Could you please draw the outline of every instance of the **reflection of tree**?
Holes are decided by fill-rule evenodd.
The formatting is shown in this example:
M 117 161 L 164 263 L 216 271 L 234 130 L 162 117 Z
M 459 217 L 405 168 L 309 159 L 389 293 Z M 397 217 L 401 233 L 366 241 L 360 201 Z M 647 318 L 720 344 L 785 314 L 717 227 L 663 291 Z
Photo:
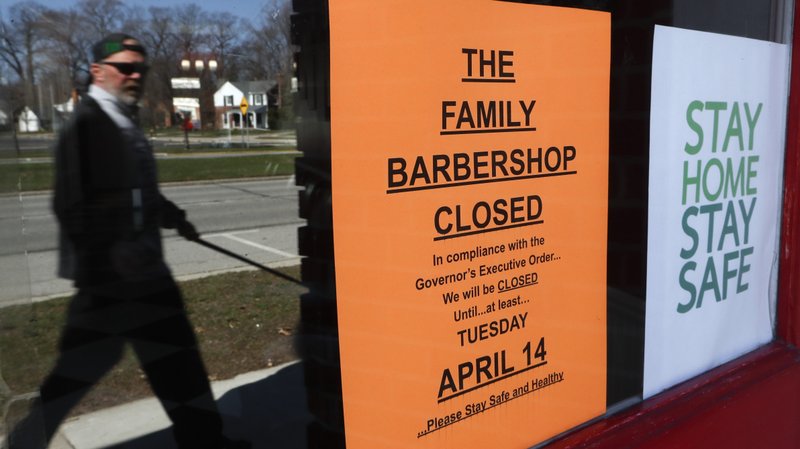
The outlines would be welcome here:
M 78 5 L 78 10 L 84 18 L 85 24 L 94 36 L 103 36 L 123 29 L 128 11 L 125 10 L 125 6 L 121 0 L 81 0 Z
M 70 95 L 73 87 L 83 88 L 84 81 L 89 77 L 89 63 L 86 52 L 92 44 L 92 33 L 86 30 L 85 17 L 76 10 L 59 11 L 55 10 L 45 10 L 40 19 L 43 39 L 48 43 L 42 53 L 43 62 L 39 64 L 43 80 L 47 80 L 54 93 L 54 97 L 57 103 L 64 102 Z
M 291 46 L 289 37 L 291 6 L 290 0 L 268 0 L 258 17 L 253 20 L 240 18 L 228 12 L 210 14 L 197 4 L 192 3 L 169 7 L 154 7 L 130 6 L 122 0 L 82 0 L 68 8 L 50 8 L 34 1 L 19 0 L 8 8 L 0 8 L 0 91 L 5 104 L 0 105 L 6 113 L 27 105 L 43 118 L 49 118 L 52 104 L 66 102 L 74 88 L 80 91 L 85 85 L 91 60 L 91 45 L 109 32 L 126 31 L 140 38 L 148 50 L 151 67 L 146 93 L 142 119 L 148 126 L 165 126 L 171 116 L 172 92 L 170 79 L 178 75 L 178 64 L 183 55 L 192 53 L 212 55 L 219 62 L 215 78 L 222 80 L 274 79 L 286 86 L 291 78 Z
M 292 51 L 290 35 L 291 29 L 291 6 L 289 2 L 278 0 L 272 0 L 263 6 L 257 22 L 248 26 L 246 33 L 248 39 L 242 42 L 236 53 L 241 54 L 244 65 L 241 69 L 239 79 L 278 79 L 279 75 L 287 74 L 291 68 L 292 58 Z
M 201 9 L 198 5 L 193 3 L 174 7 L 174 18 L 176 25 L 176 34 L 180 49 L 185 53 L 190 53 L 203 50 L 207 43 L 207 37 L 204 31 L 211 17 Z
M 40 34 L 39 18 L 45 7 L 35 2 L 17 3 L 9 8 L 9 19 L 0 21 L 0 59 L 12 69 L 21 83 L 23 104 L 12 105 L 14 110 L 24 105 L 34 105 L 35 66 L 34 61 L 41 48 L 42 40 Z
M 176 61 L 180 59 L 180 50 L 174 24 L 173 12 L 172 8 L 152 7 L 147 10 L 147 16 L 142 19 L 140 38 L 148 51 L 151 69 L 145 92 L 145 101 L 150 106 L 142 111 L 142 121 L 145 126 L 156 127 L 172 125 L 172 100 L 173 93 L 170 81 L 172 77 L 177 76 L 178 69 Z
M 238 43 L 240 33 L 243 21 L 227 12 L 219 14 L 215 14 L 208 28 L 209 32 L 209 47 L 210 53 L 214 55 L 218 64 L 216 75 L 220 79 L 228 79 L 228 73 L 235 73 L 227 68 L 227 63 L 230 55 Z
M 291 81 L 293 74 L 293 48 L 291 42 L 291 6 L 289 2 L 278 0 L 272 0 L 262 7 L 261 13 L 255 25 L 250 25 L 246 34 L 253 38 L 242 43 L 236 53 L 242 56 L 241 62 L 243 65 L 239 73 L 241 80 L 271 79 L 277 81 L 278 89 L 276 101 L 278 106 L 277 110 L 270 108 L 269 126 L 276 126 L 282 128 L 293 125 L 293 107 L 289 93 L 291 89 Z

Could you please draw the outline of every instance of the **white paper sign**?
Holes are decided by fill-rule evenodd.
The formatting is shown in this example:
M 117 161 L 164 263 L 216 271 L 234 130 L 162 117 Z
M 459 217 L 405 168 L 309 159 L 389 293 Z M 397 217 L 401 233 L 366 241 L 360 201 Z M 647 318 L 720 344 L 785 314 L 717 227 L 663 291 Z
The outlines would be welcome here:
M 657 26 L 654 41 L 650 141 L 649 213 L 644 385 L 645 398 L 730 360 L 770 341 L 773 337 L 788 71 L 788 46 L 749 39 Z

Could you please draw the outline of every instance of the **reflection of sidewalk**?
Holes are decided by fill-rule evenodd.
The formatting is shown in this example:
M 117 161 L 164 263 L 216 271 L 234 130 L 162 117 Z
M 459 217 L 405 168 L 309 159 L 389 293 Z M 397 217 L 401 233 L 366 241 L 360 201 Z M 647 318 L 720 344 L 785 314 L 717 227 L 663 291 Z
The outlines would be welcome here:
M 229 380 L 214 382 L 212 387 L 225 422 L 225 433 L 232 438 L 251 440 L 254 449 L 265 448 L 306 449 L 306 427 L 310 421 L 310 415 L 307 411 L 302 362 L 293 362 L 276 367 L 244 374 Z M 59 438 L 51 444 L 50 449 L 97 449 L 101 448 L 124 449 L 171 449 L 175 447 L 169 429 L 170 423 L 157 399 L 149 398 L 80 416 L 69 420 L 61 428 Z

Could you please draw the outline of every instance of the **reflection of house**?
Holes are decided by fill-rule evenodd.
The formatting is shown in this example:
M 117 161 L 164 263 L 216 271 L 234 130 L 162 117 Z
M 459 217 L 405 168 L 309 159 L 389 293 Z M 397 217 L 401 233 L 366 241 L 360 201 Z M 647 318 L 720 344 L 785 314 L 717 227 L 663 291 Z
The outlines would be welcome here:
M 171 83 L 174 95 L 173 100 L 173 111 L 180 114 L 183 117 L 191 117 L 195 128 L 199 128 L 201 124 L 200 121 L 201 116 L 200 101 L 200 88 L 201 86 L 199 78 L 172 78 Z
M 278 86 L 277 81 L 265 80 L 253 81 L 225 82 L 214 95 L 217 125 L 222 128 L 243 128 L 242 114 L 240 108 L 241 101 L 246 95 L 248 104 L 247 117 L 246 122 L 249 127 L 254 128 L 269 129 L 268 112 L 270 105 L 274 105 L 274 100 Z
M 12 109 L 6 98 L 0 98 L 0 129 L 9 129 L 14 126 L 13 119 L 12 120 L 13 114 L 11 113 Z
M 30 108 L 26 106 L 19 115 L 18 120 L 18 128 L 19 132 L 38 132 L 40 129 L 40 121 L 38 117 Z
M 58 131 L 66 124 L 74 109 L 74 103 L 72 99 L 68 99 L 65 103 L 53 105 L 54 110 L 53 119 L 54 121 L 52 125 L 54 131 Z

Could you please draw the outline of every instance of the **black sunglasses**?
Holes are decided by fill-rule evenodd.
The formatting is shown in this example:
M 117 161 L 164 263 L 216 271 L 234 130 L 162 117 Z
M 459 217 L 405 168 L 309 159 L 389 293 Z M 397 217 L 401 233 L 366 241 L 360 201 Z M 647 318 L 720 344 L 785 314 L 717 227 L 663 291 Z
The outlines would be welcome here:
M 98 63 L 101 64 L 112 66 L 123 75 L 128 76 L 132 75 L 134 72 L 138 73 L 142 76 L 146 75 L 149 69 L 149 65 L 145 63 L 138 62 L 134 63 L 112 62 L 102 61 Z

